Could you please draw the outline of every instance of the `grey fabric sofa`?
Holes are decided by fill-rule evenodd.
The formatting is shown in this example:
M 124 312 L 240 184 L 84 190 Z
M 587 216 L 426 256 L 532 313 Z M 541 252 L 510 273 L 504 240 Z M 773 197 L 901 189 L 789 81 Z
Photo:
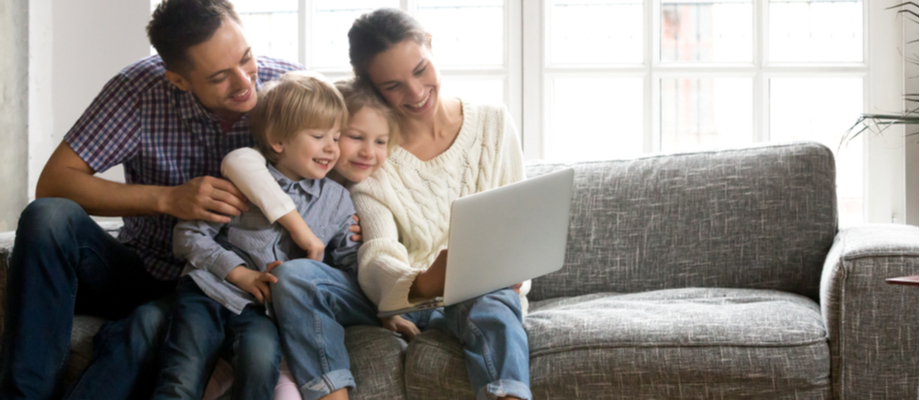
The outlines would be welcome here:
M 676 398 L 707 399 L 909 399 L 918 397 L 918 288 L 886 285 L 885 278 L 918 274 L 918 228 L 895 225 L 874 225 L 837 230 L 834 159 L 831 150 L 816 143 L 793 143 L 737 149 L 654 156 L 636 159 L 563 164 L 540 162 L 526 166 L 530 178 L 569 166 L 577 170 L 565 264 L 561 271 L 533 280 L 531 311 L 524 323 L 530 343 L 531 385 L 536 399 L 649 399 Z M 354 327 L 345 331 L 358 387 L 352 399 L 398 399 L 473 398 L 459 342 L 438 331 L 425 332 L 408 344 L 382 328 Z M 68 376 L 71 380 L 90 359 L 92 334 L 102 321 L 78 315 Z M 5 264 L 11 242 L 11 233 L 0 239 Z M 5 265 L 0 265 L 0 278 L 5 282 Z

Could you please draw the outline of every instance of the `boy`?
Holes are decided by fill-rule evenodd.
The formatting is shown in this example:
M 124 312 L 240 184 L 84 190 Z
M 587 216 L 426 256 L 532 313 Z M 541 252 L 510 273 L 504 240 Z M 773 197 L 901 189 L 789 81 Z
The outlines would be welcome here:
M 233 218 L 227 225 L 204 221 L 182 221 L 174 230 L 173 249 L 177 256 L 188 260 L 178 291 L 174 315 L 164 344 L 159 375 L 154 399 L 169 398 L 200 399 L 207 379 L 220 351 L 231 352 L 235 367 L 232 399 L 271 399 L 278 378 L 281 355 L 277 328 L 269 317 L 271 297 L 270 283 L 277 283 L 269 265 L 306 256 L 283 227 L 269 222 L 258 208 L 250 206 L 250 211 Z M 346 125 L 348 113 L 340 93 L 324 79 L 302 72 L 284 74 L 275 84 L 266 85 L 260 93 L 257 105 L 249 114 L 249 125 L 273 177 L 294 202 L 299 213 L 324 245 L 326 260 L 333 267 L 355 276 L 357 244 L 350 239 L 354 211 L 347 189 L 325 177 L 339 157 L 338 139 L 340 128 Z

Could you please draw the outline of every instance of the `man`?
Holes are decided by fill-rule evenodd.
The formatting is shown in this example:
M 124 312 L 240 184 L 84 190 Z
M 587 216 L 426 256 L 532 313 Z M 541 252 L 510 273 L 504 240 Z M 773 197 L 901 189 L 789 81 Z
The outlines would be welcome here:
M 35 201 L 21 215 L 9 273 L 8 310 L 2 346 L 4 369 L 0 378 L 0 399 L 46 399 L 61 395 L 57 385 L 68 357 L 73 315 L 79 313 L 120 320 L 106 324 L 94 339 L 94 362 L 72 389 L 69 398 L 96 399 L 149 396 L 160 336 L 165 332 L 168 304 L 164 297 L 173 290 L 184 263 L 171 253 L 172 229 L 178 218 L 225 222 L 247 208 L 245 198 L 231 183 L 218 177 L 221 158 L 232 149 L 255 144 L 248 131 L 245 114 L 255 106 L 260 85 L 300 66 L 280 61 L 254 57 L 240 27 L 240 20 L 228 0 L 165 0 L 155 11 L 146 33 L 159 54 L 133 63 L 111 79 L 54 151 L 39 179 Z M 116 241 L 90 219 L 89 215 L 124 216 L 125 225 Z M 124 163 L 126 184 L 107 181 L 93 175 Z

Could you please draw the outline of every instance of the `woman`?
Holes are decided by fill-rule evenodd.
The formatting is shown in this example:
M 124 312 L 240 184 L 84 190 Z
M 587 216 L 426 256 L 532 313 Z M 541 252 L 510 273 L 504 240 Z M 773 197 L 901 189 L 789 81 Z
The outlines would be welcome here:
M 447 238 L 450 204 L 459 197 L 523 180 L 523 162 L 517 135 L 510 116 L 503 108 L 469 103 L 456 98 L 440 96 L 441 80 L 432 56 L 430 35 L 410 16 L 400 10 L 382 9 L 360 17 L 349 31 L 350 59 L 357 78 L 370 83 L 399 115 L 401 128 L 400 145 L 392 150 L 386 164 L 372 176 L 352 189 L 352 196 L 361 221 L 365 241 L 359 252 L 358 280 L 366 295 L 383 311 L 409 307 L 417 300 L 443 295 Z M 477 398 L 529 398 L 529 354 L 526 335 L 522 326 L 522 316 L 526 309 L 526 287 L 519 295 L 509 287 L 426 315 L 409 315 L 419 325 L 442 330 L 453 335 L 464 345 L 467 366 Z

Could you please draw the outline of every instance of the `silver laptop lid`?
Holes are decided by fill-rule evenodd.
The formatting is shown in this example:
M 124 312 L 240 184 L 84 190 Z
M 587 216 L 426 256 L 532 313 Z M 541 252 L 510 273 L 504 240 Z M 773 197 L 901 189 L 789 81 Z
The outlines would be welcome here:
M 448 254 L 444 294 L 444 305 L 450 305 L 559 270 L 564 263 L 574 171 L 570 168 L 457 199 L 452 203 L 449 233 Z

